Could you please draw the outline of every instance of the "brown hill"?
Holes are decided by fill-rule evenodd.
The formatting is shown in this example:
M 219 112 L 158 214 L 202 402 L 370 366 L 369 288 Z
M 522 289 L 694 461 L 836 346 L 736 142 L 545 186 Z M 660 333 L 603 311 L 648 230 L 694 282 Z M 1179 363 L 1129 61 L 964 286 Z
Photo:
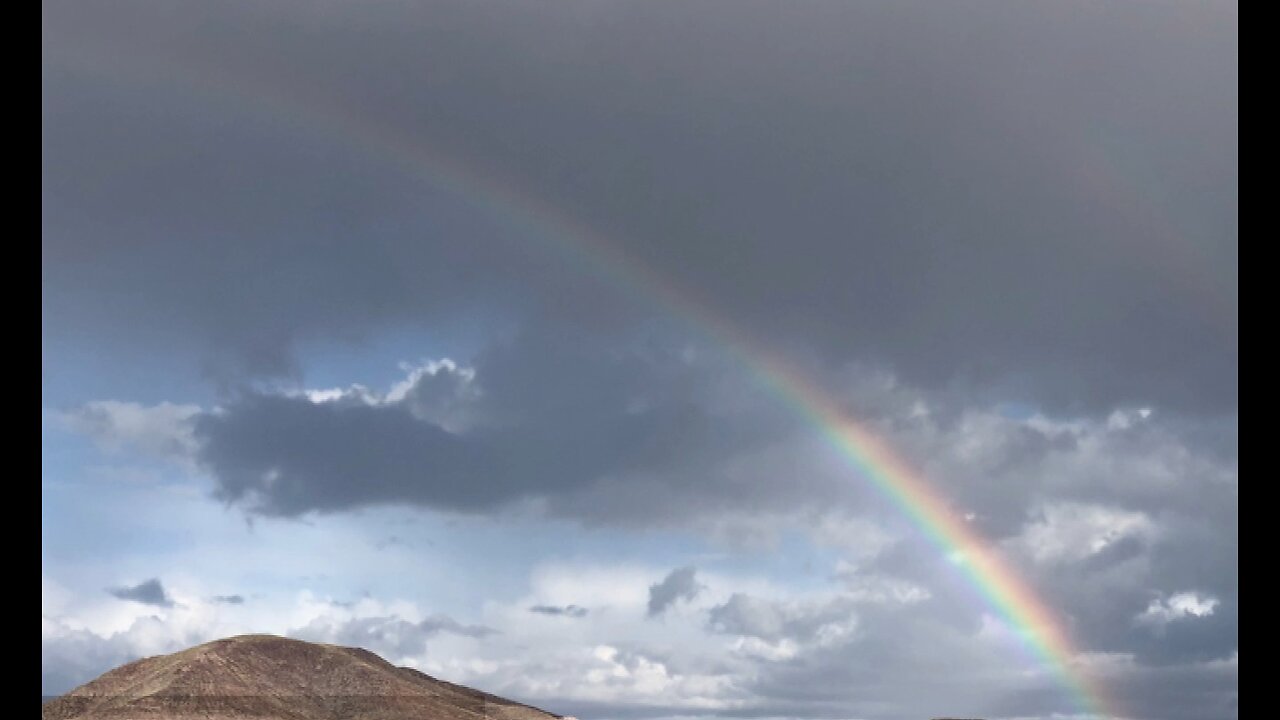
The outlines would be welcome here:
M 439 680 L 412 669 L 397 667 L 363 649 L 312 643 L 266 635 L 247 635 L 215 641 L 173 654 L 142 659 L 122 666 L 42 706 L 42 720 L 240 720 L 251 718 L 262 720 L 480 720 L 554 720 L 560 716 L 472 689 Z

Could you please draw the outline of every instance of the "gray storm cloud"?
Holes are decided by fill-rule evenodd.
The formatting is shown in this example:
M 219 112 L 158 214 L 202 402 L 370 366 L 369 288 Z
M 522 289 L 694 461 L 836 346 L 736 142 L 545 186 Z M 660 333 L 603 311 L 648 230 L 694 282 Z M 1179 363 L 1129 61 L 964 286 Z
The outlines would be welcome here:
M 290 372 L 297 341 L 364 337 L 384 328 L 494 310 L 532 322 L 551 319 L 604 331 L 653 310 L 617 296 L 608 279 L 581 274 L 583 250 L 562 227 L 539 226 L 528 213 L 503 226 L 469 208 L 468 199 L 431 185 L 452 163 L 570 214 L 731 322 L 777 344 L 800 343 L 828 360 L 882 362 L 913 383 L 974 393 L 1005 393 L 1055 407 L 1094 410 L 1132 401 L 1220 413 L 1235 409 L 1238 390 L 1235 12 L 1213 4 L 1178 5 L 1187 23 L 1153 6 L 1044 7 L 815 4 L 780 21 L 767 3 L 706 3 L 669 9 L 621 2 L 514 10 L 498 19 L 464 3 L 405 8 L 319 12 L 306 5 L 204 7 L 161 13 L 145 2 L 45 13 L 43 296 L 46 332 L 87 333 L 104 343 L 189 347 L 222 376 Z M 387 135 L 422 151 L 406 159 L 377 148 Z
M 660 615 L 677 602 L 683 600 L 688 601 L 696 597 L 704 587 L 696 579 L 696 568 L 691 565 L 673 570 L 665 576 L 663 580 L 650 586 L 648 601 L 648 615 L 652 618 Z
M 173 607 L 174 603 L 169 596 L 160 580 L 156 578 L 151 578 L 133 586 L 123 586 L 108 589 L 108 593 L 121 600 L 126 600 L 159 607 Z
M 589 613 L 589 609 L 573 604 L 561 606 L 553 605 L 539 605 L 531 606 L 528 610 L 532 613 L 556 617 L 561 617 L 580 618 L 584 617 Z
M 485 512 L 527 497 L 550 497 L 566 503 L 612 476 L 683 476 L 760 439 L 774 423 L 754 418 L 730 422 L 703 389 L 714 368 L 685 363 L 665 353 L 610 351 L 564 339 L 538 337 L 500 348 L 480 358 L 475 382 L 484 386 L 464 408 L 435 402 L 422 386 L 435 387 L 439 376 L 420 376 L 398 395 L 372 404 L 356 395 L 319 403 L 301 396 L 249 392 L 230 401 L 218 412 L 204 413 L 193 420 L 199 460 L 218 478 L 217 494 L 264 514 L 293 516 L 315 510 L 333 512 L 363 505 L 401 502 L 448 509 Z M 452 412 L 471 418 L 465 431 L 450 432 Z M 584 514 L 566 506 L 565 513 Z

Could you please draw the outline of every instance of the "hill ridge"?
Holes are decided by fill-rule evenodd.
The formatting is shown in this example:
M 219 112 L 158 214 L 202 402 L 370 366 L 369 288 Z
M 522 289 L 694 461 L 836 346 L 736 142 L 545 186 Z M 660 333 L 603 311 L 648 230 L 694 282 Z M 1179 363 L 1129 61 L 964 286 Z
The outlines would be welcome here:
M 120 666 L 42 706 L 42 720 L 129 720 L 143 717 L 170 720 L 235 720 L 242 718 L 293 720 L 400 720 L 428 717 L 444 720 L 558 720 L 558 716 L 535 707 L 433 677 L 415 669 L 396 666 L 367 649 L 309 642 L 270 635 L 254 634 L 219 639 L 170 654 L 140 659 Z

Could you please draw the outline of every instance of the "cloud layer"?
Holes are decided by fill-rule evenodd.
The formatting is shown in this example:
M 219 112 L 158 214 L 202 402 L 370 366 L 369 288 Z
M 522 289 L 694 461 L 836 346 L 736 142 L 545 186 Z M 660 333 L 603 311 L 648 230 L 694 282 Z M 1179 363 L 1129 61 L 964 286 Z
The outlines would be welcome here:
M 775 343 L 800 342 L 825 358 L 885 363 L 915 385 L 1017 395 L 1048 406 L 1093 409 L 1134 402 L 1229 413 L 1238 400 L 1236 12 L 1218 5 L 1045 7 L 821 4 L 778 20 L 769 3 L 707 3 L 679 8 L 645 8 L 620 1 L 494 16 L 465 2 L 348 15 L 297 3 L 268 10 L 246 4 L 163 12 L 139 3 L 44 16 L 44 313 L 46 334 L 87 333 L 102 345 L 139 344 L 158 351 L 183 338 L 224 378 L 297 369 L 297 343 L 360 338 L 399 324 L 437 326 L 461 315 L 617 329 L 664 308 L 659 286 L 644 287 L 638 304 L 616 293 L 614 278 L 580 270 L 608 263 L 560 227 L 520 210 L 506 227 L 466 207 L 486 192 L 458 178 L 477 176 L 575 216 L 610 243 L 736 325 Z
M 42 20 L 43 655 L 45 689 L 61 691 L 116 663 L 232 632 L 263 630 L 366 647 L 428 671 L 586 716 L 1041 717 L 1076 711 L 1053 677 L 1015 653 L 1017 637 L 974 596 L 948 556 L 861 475 L 768 375 L 780 366 L 803 376 L 904 460 L 1043 597 L 1081 652 L 1070 663 L 1101 679 L 1133 719 L 1238 717 L 1238 9 L 1213 3 L 1063 5 L 711 2 L 657 5 L 619 0 L 494 8 L 469 2 L 343 6 L 127 2 L 43 9 Z

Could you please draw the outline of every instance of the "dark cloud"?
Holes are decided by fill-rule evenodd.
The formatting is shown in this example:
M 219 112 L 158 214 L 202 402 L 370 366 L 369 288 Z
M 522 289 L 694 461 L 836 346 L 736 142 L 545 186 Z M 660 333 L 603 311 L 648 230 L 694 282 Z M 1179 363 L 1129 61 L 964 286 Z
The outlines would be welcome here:
M 565 606 L 543 605 L 536 605 L 529 608 L 529 611 L 533 613 L 552 616 L 565 616 L 575 618 L 580 618 L 584 617 L 589 613 L 588 609 L 577 605 L 570 604 Z
M 453 163 L 561 207 L 737 325 L 779 345 L 800 344 L 830 361 L 882 362 L 922 387 L 1018 397 L 1048 406 L 1092 410 L 1135 401 L 1204 412 L 1234 412 L 1238 398 L 1237 13 L 1226 5 L 1101 5 L 1068 10 L 1044 6 L 818 3 L 782 19 L 764 2 L 659 6 L 614 2 L 519 10 L 497 16 L 467 3 L 382 7 L 375 12 L 319 11 L 309 5 L 191 7 L 171 12 L 137 2 L 44 15 L 43 135 L 44 315 L 47 333 L 80 333 L 102 346 L 191 347 L 224 372 L 281 373 L 295 367 L 295 344 L 310 339 L 353 340 L 392 326 L 437 327 L 447 319 L 488 317 L 619 329 L 649 314 L 660 290 L 633 303 L 583 267 L 582 252 L 535 240 L 525 218 L 503 227 L 423 179 Z
M 108 589 L 108 593 L 119 599 L 126 600 L 159 607 L 173 607 L 174 603 L 165 590 L 159 579 L 152 578 L 133 586 L 125 586 Z
M 500 474 L 502 467 L 479 443 L 459 438 L 434 425 L 417 420 L 403 407 L 381 408 L 356 404 L 316 403 L 300 398 L 250 395 L 229 408 L 227 413 L 203 416 L 196 429 L 205 442 L 201 458 L 219 479 L 219 495 L 227 500 L 244 501 L 261 514 L 293 515 L 312 510 L 344 509 L 365 504 L 423 501 L 440 506 L 470 508 L 491 506 L 514 492 Z
M 237 605 L 241 605 L 245 603 L 245 599 L 242 595 L 236 594 L 230 595 L 218 595 L 213 598 L 214 602 L 221 604 Z
M 650 586 L 647 612 L 650 617 L 655 617 L 663 613 L 678 601 L 683 600 L 688 601 L 696 597 L 704 587 L 696 578 L 696 568 L 692 566 L 686 566 L 672 570 L 663 580 Z
M 732 421 L 714 404 L 713 366 L 682 361 L 671 350 L 582 348 L 573 335 L 534 337 L 484 353 L 477 364 L 474 397 L 463 404 L 434 402 L 421 388 L 440 384 L 440 374 L 418 376 L 400 397 L 370 404 L 360 394 L 320 403 L 301 397 L 250 392 L 195 420 L 194 434 L 201 446 L 199 458 L 218 480 L 218 496 L 264 514 L 293 516 L 313 510 L 330 511 L 377 503 L 408 503 L 466 511 L 488 510 L 530 496 L 568 503 L 601 481 L 635 475 L 666 477 L 700 471 L 778 425 L 754 415 Z M 566 505 L 565 514 L 585 515 Z
M 1140 665 L 1154 667 L 1223 660 L 1238 652 L 1239 625 L 1237 525 L 1234 519 L 1217 516 L 1207 503 L 1205 519 L 1171 518 L 1161 527 L 1163 536 L 1144 552 L 1119 562 L 1105 549 L 1075 565 L 1058 565 L 1038 578 L 1042 591 L 1070 611 L 1078 624 L 1077 635 L 1083 643 L 1095 649 L 1134 653 Z M 1211 614 L 1203 617 L 1186 616 L 1155 627 L 1139 619 L 1153 603 L 1180 593 L 1194 593 L 1217 602 Z M 1133 547 L 1117 542 L 1115 553 L 1133 553 Z

